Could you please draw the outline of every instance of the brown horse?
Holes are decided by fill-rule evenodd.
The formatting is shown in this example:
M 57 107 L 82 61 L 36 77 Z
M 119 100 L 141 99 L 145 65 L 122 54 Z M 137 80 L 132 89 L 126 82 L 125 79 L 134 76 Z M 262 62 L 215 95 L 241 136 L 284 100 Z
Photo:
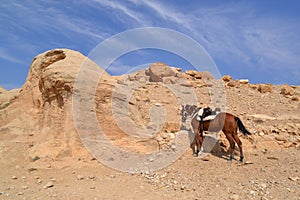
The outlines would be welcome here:
M 197 119 L 200 109 L 200 118 L 204 119 L 204 118 L 212 113 L 212 109 L 208 107 L 209 108 L 199 108 L 196 106 L 185 105 L 187 106 L 182 106 L 181 115 L 182 113 L 182 122 L 185 122 L 188 117 L 192 117 L 191 123 L 195 136 L 194 140 L 191 144 L 191 147 L 195 156 L 197 156 L 200 151 L 203 141 L 203 134 L 202 136 L 203 131 L 218 132 L 222 130 L 230 144 L 229 152 L 230 154 L 229 161 L 233 160 L 234 155 L 235 143 L 236 142 L 239 148 L 240 152 L 240 158 L 239 162 L 243 162 L 244 157 L 242 147 L 242 143 L 239 138 L 237 133 L 238 129 L 245 135 L 252 135 L 244 126 L 241 120 L 237 117 L 229 113 L 220 112 L 214 119 L 210 120 L 202 120 L 202 125 Z M 196 143 L 196 152 L 194 147 Z

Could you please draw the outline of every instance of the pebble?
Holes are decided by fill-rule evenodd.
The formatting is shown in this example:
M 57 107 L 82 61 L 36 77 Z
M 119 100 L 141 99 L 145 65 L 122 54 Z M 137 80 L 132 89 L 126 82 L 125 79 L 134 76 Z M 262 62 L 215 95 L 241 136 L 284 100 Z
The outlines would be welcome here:
M 84 176 L 80 175 L 78 175 L 77 178 L 77 180 L 83 180 L 84 178 Z
M 26 185 L 22 185 L 21 188 L 25 190 L 26 189 L 28 189 L 28 186 Z
M 231 196 L 230 199 L 233 200 L 238 200 L 239 199 L 239 195 L 235 194 Z
M 259 132 L 258 136 L 259 135 L 260 136 L 264 136 L 264 132 L 263 131 Z
M 291 177 L 291 176 L 287 178 L 290 180 L 296 182 L 299 180 L 300 180 L 300 178 L 298 177 Z
M 46 189 L 50 188 L 54 186 L 54 182 L 53 181 L 49 181 L 46 185 L 43 186 L 44 189 Z
M 18 178 L 16 176 L 12 176 L 12 179 L 15 180 Z

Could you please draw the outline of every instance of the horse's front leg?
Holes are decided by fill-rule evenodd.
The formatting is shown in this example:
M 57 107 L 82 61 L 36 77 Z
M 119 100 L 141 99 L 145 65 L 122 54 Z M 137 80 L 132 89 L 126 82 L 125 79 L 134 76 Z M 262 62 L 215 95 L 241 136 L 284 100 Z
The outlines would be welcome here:
M 190 146 L 190 147 L 193 151 L 193 154 L 195 157 L 198 156 L 199 151 L 197 150 L 199 149 L 195 150 L 196 147 L 197 149 L 198 143 L 196 137 L 194 137 L 194 139 Z
M 198 141 L 195 143 L 197 143 L 196 147 L 197 145 L 197 152 L 196 150 L 197 157 L 200 152 L 200 155 L 203 149 L 202 148 L 203 139 L 198 132 L 195 136 L 195 140 Z

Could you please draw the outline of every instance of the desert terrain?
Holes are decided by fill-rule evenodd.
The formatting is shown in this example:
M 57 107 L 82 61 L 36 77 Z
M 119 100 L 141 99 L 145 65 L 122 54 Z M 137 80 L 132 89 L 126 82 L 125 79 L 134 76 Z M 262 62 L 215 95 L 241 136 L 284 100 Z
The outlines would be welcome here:
M 154 63 L 145 70 L 116 77 L 111 76 L 92 61 L 80 53 L 69 49 L 54 49 L 36 56 L 33 60 L 25 83 L 21 88 L 7 91 L 0 86 L 0 199 L 236 199 L 300 199 L 300 86 L 262 84 L 252 84 L 250 79 L 234 80 L 228 75 L 216 79 L 208 72 L 200 72 L 193 70 L 182 72 L 179 66 L 171 67 L 163 63 Z M 228 162 L 226 152 L 229 145 L 223 133 L 218 133 L 218 140 L 212 152 L 208 152 L 194 158 L 188 144 L 174 147 L 174 140 L 183 129 L 190 134 L 189 125 L 181 123 L 181 105 L 193 103 L 200 107 L 218 107 L 239 117 L 252 135 L 248 136 L 238 133 L 243 145 L 245 159 L 244 163 Z M 180 156 L 159 169 L 149 168 L 129 170 L 117 162 L 125 157 L 117 151 L 103 163 L 103 142 L 99 135 L 98 126 L 112 145 L 126 152 L 146 155 L 156 152 L 181 151 Z M 111 167 L 108 162 L 115 163 L 118 167 Z M 236 146 L 236 160 L 240 154 Z M 162 107 L 164 111 L 162 116 L 158 108 Z M 155 163 L 158 158 L 154 158 L 148 161 Z M 87 66 L 86 72 L 82 66 Z M 82 74 L 83 79 L 77 78 Z M 94 83 L 94 88 L 89 85 Z M 129 135 L 135 133 L 140 135 Z

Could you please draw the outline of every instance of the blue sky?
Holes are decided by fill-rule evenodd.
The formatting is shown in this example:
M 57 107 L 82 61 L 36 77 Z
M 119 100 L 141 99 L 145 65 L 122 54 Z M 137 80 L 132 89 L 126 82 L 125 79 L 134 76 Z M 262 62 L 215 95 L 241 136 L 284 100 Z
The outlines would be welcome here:
M 176 0 L 172 1 L 138 0 L 111 1 L 101 0 L 77 0 L 59 1 L 53 0 L 31 1 L 23 0 L 17 1 L 11 0 L 1 2 L 0 9 L 0 84 L 8 89 L 21 87 L 25 80 L 32 60 L 36 55 L 45 51 L 56 48 L 67 48 L 75 50 L 87 55 L 100 43 L 106 39 L 121 32 L 135 28 L 150 27 L 161 27 L 175 30 L 190 37 L 199 43 L 213 59 L 222 75 L 229 74 L 235 79 L 247 78 L 253 83 L 264 83 L 300 85 L 300 0 L 254 0 L 250 1 L 222 0 L 210 0 L 190 1 Z M 189 68 L 188 64 L 182 59 L 168 53 L 152 49 L 136 52 L 118 59 L 108 70 L 110 74 L 116 75 L 131 71 L 135 66 L 153 62 L 162 61 L 172 66 L 180 67 L 185 69 Z

